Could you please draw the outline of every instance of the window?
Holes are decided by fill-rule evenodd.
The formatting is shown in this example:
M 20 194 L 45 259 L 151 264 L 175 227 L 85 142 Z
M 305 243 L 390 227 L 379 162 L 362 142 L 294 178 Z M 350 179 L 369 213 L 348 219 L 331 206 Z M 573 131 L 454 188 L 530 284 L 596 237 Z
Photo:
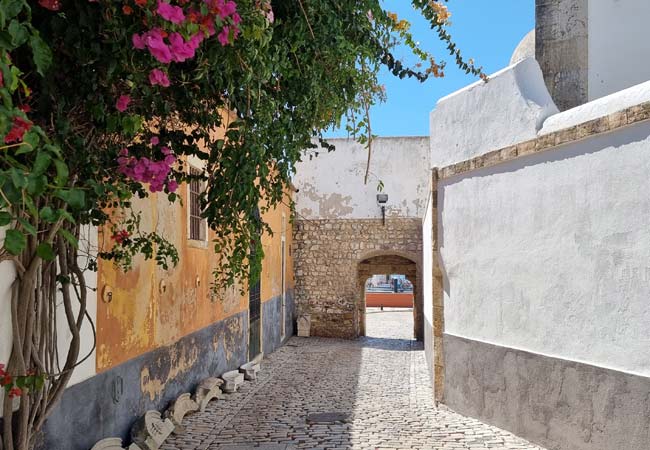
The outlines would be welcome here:
M 189 239 L 197 241 L 207 241 L 207 224 L 205 219 L 201 217 L 201 211 L 200 198 L 204 188 L 204 184 L 201 180 L 193 179 L 189 182 Z M 190 167 L 190 175 L 201 175 L 201 171 L 193 167 Z

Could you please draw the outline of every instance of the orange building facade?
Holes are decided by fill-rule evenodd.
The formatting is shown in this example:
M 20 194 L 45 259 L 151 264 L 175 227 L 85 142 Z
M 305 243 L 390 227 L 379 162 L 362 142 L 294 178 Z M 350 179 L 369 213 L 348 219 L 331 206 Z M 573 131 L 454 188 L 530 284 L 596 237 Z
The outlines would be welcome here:
M 132 270 L 125 273 L 108 261 L 99 261 L 97 282 L 96 353 L 96 375 L 69 388 L 45 428 L 45 449 L 89 449 L 100 439 L 113 436 L 126 438 L 132 423 L 148 409 L 164 410 L 173 399 L 185 392 L 192 392 L 200 381 L 237 368 L 256 356 L 251 352 L 271 353 L 294 333 L 293 264 L 291 253 L 292 233 L 289 208 L 283 204 L 261 216 L 274 233 L 261 236 L 264 255 L 261 278 L 256 290 L 245 288 L 243 296 L 238 286 L 219 296 L 211 289 L 212 274 L 220 263 L 220 256 L 214 253 L 207 225 L 202 239 L 193 239 L 190 232 L 189 185 L 181 185 L 178 192 L 184 201 L 171 204 L 164 195 L 155 195 L 135 203 L 135 209 L 141 212 L 141 229 L 155 230 L 175 245 L 179 253 L 179 264 L 165 271 L 152 260 L 136 257 Z M 110 234 L 99 232 L 99 248 L 109 248 Z M 253 315 L 260 319 L 251 321 Z

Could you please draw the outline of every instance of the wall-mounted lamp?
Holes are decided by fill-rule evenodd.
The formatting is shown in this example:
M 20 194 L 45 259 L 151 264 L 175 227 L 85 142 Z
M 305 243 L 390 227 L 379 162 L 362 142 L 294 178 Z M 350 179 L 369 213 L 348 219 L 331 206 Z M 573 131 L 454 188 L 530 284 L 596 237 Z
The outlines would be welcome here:
M 385 225 L 385 206 L 388 200 L 388 196 L 387 194 L 379 193 L 381 194 L 377 194 L 376 199 L 377 197 L 377 202 L 381 208 L 382 214 L 382 225 L 386 226 Z

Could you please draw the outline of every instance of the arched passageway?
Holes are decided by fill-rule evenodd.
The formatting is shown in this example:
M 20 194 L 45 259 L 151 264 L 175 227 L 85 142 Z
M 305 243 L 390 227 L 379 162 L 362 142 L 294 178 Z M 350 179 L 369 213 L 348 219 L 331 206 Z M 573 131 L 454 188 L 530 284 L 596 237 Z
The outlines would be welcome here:
M 420 264 L 416 257 L 389 253 L 366 257 L 358 263 L 358 277 L 356 298 L 357 298 L 358 323 L 359 335 L 366 336 L 366 283 L 367 279 L 376 274 L 403 274 L 413 285 L 413 293 L 414 297 L 413 306 L 413 322 L 414 326 L 413 333 L 414 338 L 419 341 L 423 340 L 422 288 L 421 284 Z

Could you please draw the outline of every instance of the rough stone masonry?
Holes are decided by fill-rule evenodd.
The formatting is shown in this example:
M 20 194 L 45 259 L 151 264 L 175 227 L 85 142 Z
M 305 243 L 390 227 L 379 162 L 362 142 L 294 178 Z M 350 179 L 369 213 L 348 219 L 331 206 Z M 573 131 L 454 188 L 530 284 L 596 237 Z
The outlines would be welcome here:
M 387 218 L 384 226 L 381 219 L 343 219 L 297 220 L 294 224 L 294 260 L 296 283 L 296 297 L 299 314 L 311 314 L 311 335 L 324 337 L 355 338 L 362 334 L 362 310 L 359 306 L 364 291 L 359 278 L 359 263 L 369 258 L 386 255 L 401 256 L 414 262 L 419 269 L 422 251 L 422 223 L 420 219 L 400 218 Z

